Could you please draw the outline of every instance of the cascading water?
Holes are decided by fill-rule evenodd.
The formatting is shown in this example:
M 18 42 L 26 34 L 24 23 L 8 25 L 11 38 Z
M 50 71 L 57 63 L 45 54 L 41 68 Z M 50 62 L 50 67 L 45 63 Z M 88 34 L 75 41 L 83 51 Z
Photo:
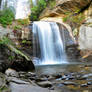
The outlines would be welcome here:
M 36 6 L 37 4 L 37 0 L 32 0 L 33 5 Z
M 45 22 L 42 21 L 38 22 L 34 22 L 33 25 L 33 42 L 34 46 L 33 47 L 33 51 L 34 57 L 36 57 L 34 60 L 35 64 L 39 64 L 43 65 L 54 64 L 67 63 L 66 57 L 65 55 L 63 43 L 60 33 L 58 25 L 54 22 Z

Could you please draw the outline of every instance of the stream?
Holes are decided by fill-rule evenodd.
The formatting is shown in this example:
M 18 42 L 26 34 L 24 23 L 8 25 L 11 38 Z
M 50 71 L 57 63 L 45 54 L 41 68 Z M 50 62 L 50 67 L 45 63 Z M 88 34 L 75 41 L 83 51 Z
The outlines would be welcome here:
M 30 91 L 35 92 L 44 92 L 42 91 L 47 92 L 92 92 L 92 64 L 87 64 L 89 65 L 85 64 L 76 63 L 74 64 L 63 65 L 41 66 L 36 66 L 36 71 L 34 72 L 18 72 L 18 76 L 14 77 L 14 75 L 8 76 L 8 80 L 9 82 L 10 88 L 12 91 L 13 92 L 32 92 Z

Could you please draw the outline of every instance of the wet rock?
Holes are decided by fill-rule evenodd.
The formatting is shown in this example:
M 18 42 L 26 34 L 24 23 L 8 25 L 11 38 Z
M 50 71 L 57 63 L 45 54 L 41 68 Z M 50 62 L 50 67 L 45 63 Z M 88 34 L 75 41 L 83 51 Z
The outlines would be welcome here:
M 62 80 L 64 80 L 68 77 L 65 75 L 63 77 L 62 75 Z
M 36 78 L 35 81 L 38 82 L 43 81 L 47 81 L 49 79 L 45 78 Z
M 55 74 L 57 75 L 53 75 L 56 79 L 59 78 L 63 77 L 62 76 L 61 74 Z
M 36 76 L 36 74 L 32 72 L 31 72 L 26 73 L 30 76 L 31 74 L 32 77 Z
M 90 73 L 91 74 L 86 74 L 83 76 L 81 77 L 85 79 L 86 79 L 90 77 L 92 78 L 92 74 Z
M 85 83 L 86 84 L 81 84 L 81 87 L 87 87 L 89 86 Z
M 88 82 L 87 85 L 92 85 L 92 82 Z
M 62 84 L 67 85 L 78 85 L 74 82 L 69 81 L 65 82 Z
M 42 87 L 46 87 L 45 88 L 47 87 L 51 87 L 52 85 L 53 84 L 49 81 L 43 81 L 41 82 L 37 82 L 38 85 Z
M 19 77 L 18 72 L 16 72 L 16 70 L 8 68 L 5 72 L 6 75 L 9 76 L 15 77 Z
M 65 85 L 61 83 L 57 85 L 57 87 L 61 87 Z

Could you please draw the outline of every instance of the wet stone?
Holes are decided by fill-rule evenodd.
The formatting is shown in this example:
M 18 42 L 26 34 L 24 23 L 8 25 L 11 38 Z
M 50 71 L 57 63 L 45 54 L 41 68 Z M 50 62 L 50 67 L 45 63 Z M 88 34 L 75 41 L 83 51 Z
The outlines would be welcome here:
M 65 82 L 62 84 L 67 85 L 78 85 L 74 82 L 69 81 Z
M 40 82 L 37 82 L 38 85 L 42 87 L 46 87 L 44 88 L 48 87 L 52 87 L 52 83 L 49 81 L 44 81 Z
M 88 79 L 86 78 L 92 77 L 92 76 L 91 72 L 90 74 L 86 74 L 83 76 L 81 77 L 86 79 Z
M 86 84 L 81 84 L 81 87 L 87 87 L 89 86 L 85 83 Z
M 92 85 L 92 82 L 88 82 L 87 85 Z

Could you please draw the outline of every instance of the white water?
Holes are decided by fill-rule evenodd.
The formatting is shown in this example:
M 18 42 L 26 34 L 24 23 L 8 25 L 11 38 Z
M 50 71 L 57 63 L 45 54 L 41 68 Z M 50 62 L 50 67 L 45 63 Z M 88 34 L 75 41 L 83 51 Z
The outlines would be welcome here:
M 33 5 L 36 6 L 37 4 L 37 0 L 32 0 Z
M 16 10 L 16 14 L 15 19 L 24 19 L 28 17 L 28 14 L 29 16 L 31 12 L 30 11 L 30 5 L 29 0 L 18 0 Z
M 61 38 L 59 28 L 57 24 L 53 22 L 43 22 L 39 21 L 41 22 L 34 22 L 33 25 L 33 32 L 34 44 L 33 42 L 34 46 L 33 45 L 34 49 L 33 47 L 34 58 L 35 57 L 37 58 L 33 60 L 37 63 L 35 64 L 41 64 L 45 65 L 52 64 L 56 64 L 67 63 L 65 54 L 64 49 L 63 42 Z
M 31 12 L 30 9 L 30 4 L 29 0 L 2 0 L 1 5 L 1 10 L 2 10 L 6 7 L 4 6 L 8 7 L 13 8 L 13 12 L 15 13 L 15 19 L 24 19 L 28 17 Z

